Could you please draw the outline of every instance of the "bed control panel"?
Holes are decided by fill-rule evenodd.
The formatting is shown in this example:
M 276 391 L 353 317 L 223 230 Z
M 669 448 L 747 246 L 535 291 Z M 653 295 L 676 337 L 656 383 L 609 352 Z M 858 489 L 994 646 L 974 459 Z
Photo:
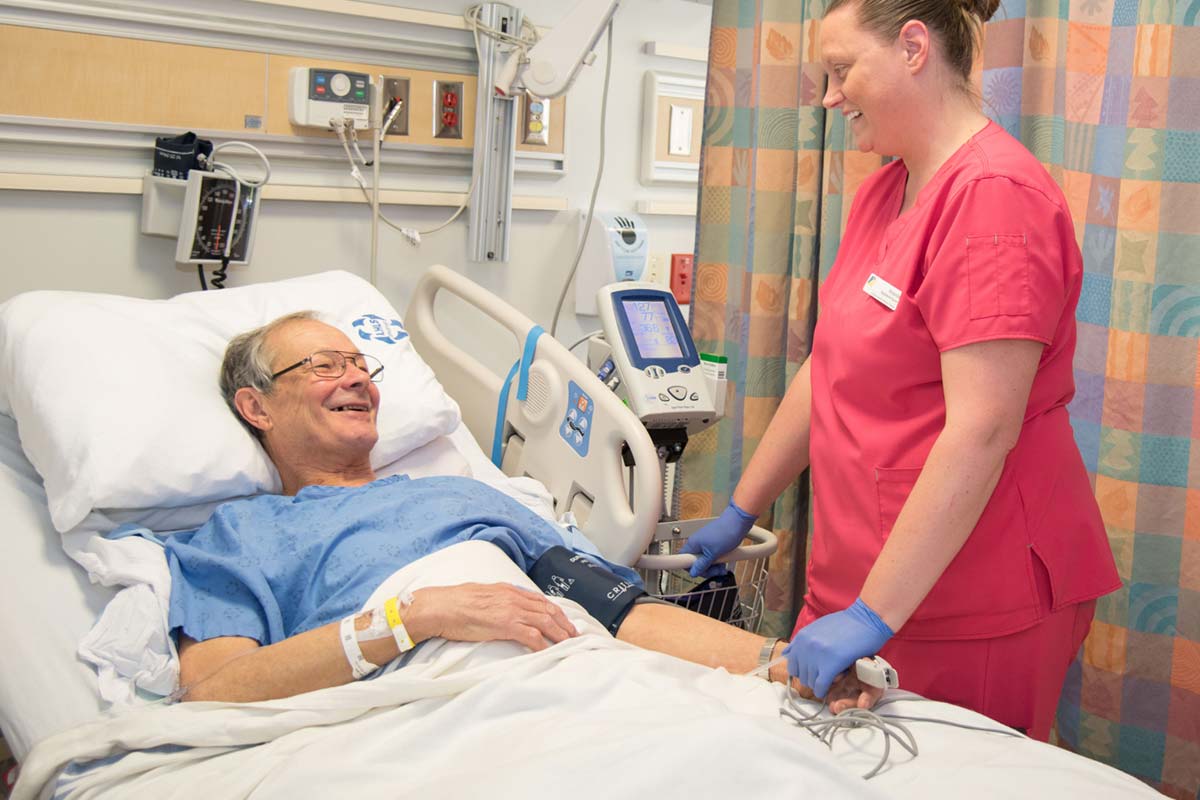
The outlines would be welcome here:
M 587 456 L 592 427 L 593 405 L 591 398 L 574 381 L 570 381 L 569 386 L 567 410 L 559 430 L 561 436 L 581 458 Z

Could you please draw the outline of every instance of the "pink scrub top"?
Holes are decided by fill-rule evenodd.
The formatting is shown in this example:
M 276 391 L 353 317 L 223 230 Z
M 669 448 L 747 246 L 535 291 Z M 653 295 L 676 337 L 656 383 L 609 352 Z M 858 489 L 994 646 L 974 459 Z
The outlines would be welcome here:
M 1072 364 L 1076 335 L 1074 316 L 1081 289 L 1082 263 L 1066 201 L 1057 185 L 1027 149 L 991 122 L 941 167 L 908 211 L 899 214 L 908 174 L 902 161 L 891 162 L 868 178 L 857 192 L 833 269 L 821 289 L 812 360 L 811 474 L 814 498 L 814 526 L 805 603 L 819 616 L 854 603 L 946 420 L 939 355 L 950 349 L 988 340 L 1027 339 L 1044 343 L 1018 442 L 1007 458 L 997 486 L 969 539 L 897 636 L 910 639 L 970 639 L 1000 636 L 1029 628 L 1053 611 L 1109 593 L 1120 585 L 1106 533 L 1065 409 L 1074 392 Z M 1033 558 L 1041 559 L 1050 577 L 1050 607 L 1039 601 Z M 894 310 L 864 291 L 873 274 L 875 289 L 897 288 Z

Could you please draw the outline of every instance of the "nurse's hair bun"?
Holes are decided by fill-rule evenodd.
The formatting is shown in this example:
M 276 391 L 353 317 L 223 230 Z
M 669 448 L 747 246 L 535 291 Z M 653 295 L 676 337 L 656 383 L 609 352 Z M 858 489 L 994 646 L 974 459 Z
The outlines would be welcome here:
M 843 7 L 854 7 L 859 26 L 873 34 L 883 43 L 894 43 L 906 21 L 922 21 L 935 36 L 940 44 L 943 58 L 964 89 L 971 86 L 973 68 L 980 46 L 982 26 L 998 11 L 1001 0 L 825 0 L 825 17 Z
M 979 18 L 980 22 L 987 22 L 996 12 L 1000 5 L 1000 0 L 960 0 L 961 5 L 966 12 Z

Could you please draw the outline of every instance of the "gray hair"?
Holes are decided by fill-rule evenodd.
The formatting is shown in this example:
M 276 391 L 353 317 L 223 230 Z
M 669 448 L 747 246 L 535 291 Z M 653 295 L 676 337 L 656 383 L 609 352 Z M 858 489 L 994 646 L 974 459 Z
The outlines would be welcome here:
M 267 339 L 275 331 L 291 323 L 306 320 L 319 320 L 316 311 L 307 310 L 287 314 L 259 327 L 236 336 L 227 346 L 220 369 L 220 389 L 227 405 L 241 424 L 258 440 L 262 441 L 262 432 L 242 417 L 235 404 L 235 395 L 240 388 L 249 387 L 268 395 L 274 390 L 271 361 L 274 354 L 267 346 Z

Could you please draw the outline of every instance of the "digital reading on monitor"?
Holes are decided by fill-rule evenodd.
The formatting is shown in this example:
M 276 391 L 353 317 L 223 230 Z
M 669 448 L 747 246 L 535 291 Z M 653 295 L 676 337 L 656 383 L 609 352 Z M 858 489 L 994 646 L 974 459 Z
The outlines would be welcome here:
M 665 300 L 622 300 L 622 304 L 641 359 L 681 358 L 683 354 Z

